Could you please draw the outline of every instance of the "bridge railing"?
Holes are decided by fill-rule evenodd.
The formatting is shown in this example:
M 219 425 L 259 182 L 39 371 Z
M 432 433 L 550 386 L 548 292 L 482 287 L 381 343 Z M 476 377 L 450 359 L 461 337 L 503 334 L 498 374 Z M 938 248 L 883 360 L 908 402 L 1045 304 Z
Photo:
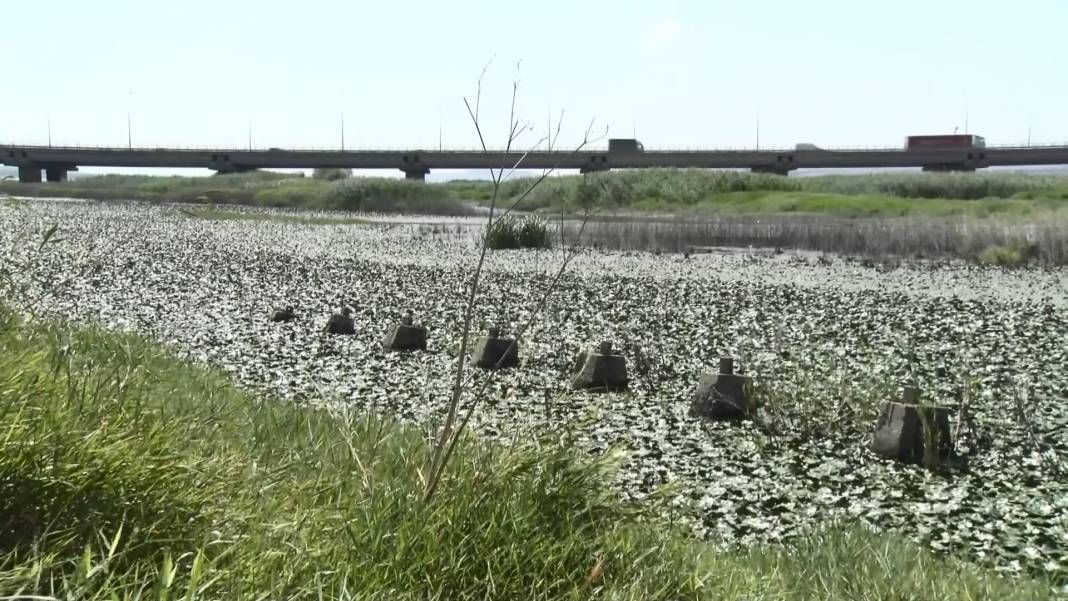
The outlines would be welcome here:
M 161 146 L 149 146 L 139 145 L 127 146 L 53 145 L 10 143 L 1 143 L 0 148 L 16 148 L 63 151 L 150 152 L 185 152 L 208 153 L 266 153 L 275 152 L 298 153 L 330 153 L 341 152 L 359 154 L 420 152 L 444 154 L 505 153 L 505 148 L 475 148 L 391 147 L 364 148 L 314 147 L 291 148 L 265 147 L 254 145 L 250 148 L 194 147 L 177 145 Z M 677 146 L 647 147 L 643 148 L 645 153 L 714 152 L 776 153 L 791 152 L 885 152 L 904 151 L 903 146 L 874 146 L 862 147 L 820 146 L 808 149 L 799 149 L 791 147 L 701 146 Z M 1068 141 L 1063 142 L 1017 143 L 986 145 L 987 149 L 1019 150 L 1068 147 Z M 604 147 L 589 147 L 582 152 L 607 153 L 608 149 Z M 553 151 L 564 154 L 571 152 L 571 148 L 558 148 Z M 528 150 L 522 149 L 512 149 L 512 154 L 520 154 Z M 534 152 L 541 153 L 546 151 L 546 147 L 537 147 Z

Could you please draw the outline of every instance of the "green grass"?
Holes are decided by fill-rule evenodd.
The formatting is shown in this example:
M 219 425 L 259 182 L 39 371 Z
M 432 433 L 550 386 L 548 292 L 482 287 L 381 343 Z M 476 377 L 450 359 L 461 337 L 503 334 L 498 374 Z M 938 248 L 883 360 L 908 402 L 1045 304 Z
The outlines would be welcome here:
M 800 213 L 887 217 L 902 216 L 938 217 L 962 215 L 1034 218 L 1068 209 L 1068 177 L 999 173 L 913 173 L 788 177 L 745 172 L 686 169 L 645 169 L 548 178 L 522 203 L 525 210 L 577 210 L 587 207 L 612 210 L 749 214 Z M 253 172 L 207 177 L 161 177 L 110 175 L 81 178 L 63 183 L 22 184 L 0 181 L 0 192 L 37 196 L 67 196 L 105 200 L 134 199 L 164 202 L 198 202 L 363 211 L 455 215 L 471 214 L 463 202 L 488 202 L 493 194 L 491 182 L 467 180 L 442 183 L 422 183 L 386 178 L 354 178 L 331 181 L 270 172 Z M 529 177 L 505 181 L 499 202 L 508 205 L 532 183 Z
M 467 438 L 432 504 L 421 501 L 430 452 L 422 431 L 372 416 L 304 408 L 241 391 L 223 373 L 191 365 L 137 337 L 55 324 L 30 325 L 0 309 L 0 595 L 45 595 L 65 599 L 464 599 L 936 599 L 940 600 L 1049 598 L 1049 584 L 1029 580 L 1009 581 L 951 559 L 941 559 L 897 538 L 843 526 L 812 534 L 793 546 L 722 552 L 689 538 L 644 509 L 617 501 L 607 484 L 614 468 L 611 458 L 577 459 L 561 435 L 503 448 Z
M 949 174 L 927 173 L 806 177 L 788 177 L 732 171 L 714 171 L 690 169 L 646 169 L 551 178 L 538 187 L 523 203 L 525 209 L 574 210 L 589 207 L 611 210 L 628 210 L 682 213 L 695 212 L 747 214 L 788 213 L 831 214 L 845 216 L 911 216 L 996 215 L 1028 217 L 1068 209 L 1068 178 L 1012 174 Z M 514 198 L 529 186 L 529 178 L 506 182 L 501 191 L 505 199 Z
M 194 207 L 187 209 L 183 209 L 177 212 L 193 218 L 220 221 L 227 221 L 231 220 L 286 223 L 290 223 L 306 225 L 339 225 L 368 224 L 367 220 L 358 218 L 335 216 L 313 216 L 294 214 L 274 213 L 250 210 L 228 210 L 215 207 Z
M 978 263 L 983 265 L 1016 268 L 1025 266 L 1036 258 L 1037 249 L 1033 246 L 1018 244 L 1009 244 L 1007 245 L 994 245 L 984 248 L 976 257 Z
M 41 197 L 56 196 L 102 200 L 140 200 L 154 202 L 203 203 L 395 213 L 407 213 L 445 215 L 467 215 L 473 212 L 446 187 L 388 178 L 354 178 L 338 180 L 307 178 L 298 175 L 261 171 L 204 177 L 106 175 L 80 178 L 60 183 L 22 184 L 10 182 L 0 182 L 0 193 Z
M 790 213 L 823 214 L 852 217 L 921 217 L 986 216 L 1027 217 L 1068 208 L 1068 202 L 1057 201 L 1050 203 L 1039 201 L 1011 200 L 991 198 L 972 200 L 948 199 L 919 199 L 871 195 L 851 195 L 814 192 L 757 192 L 738 192 L 714 195 L 686 208 L 695 212 L 742 214 L 751 213 Z M 675 211 L 685 208 L 675 205 Z M 634 208 L 645 208 L 639 203 Z M 648 209 L 662 210 L 654 206 Z
M 436 185 L 441 185 L 448 189 L 459 199 L 473 201 L 486 202 L 492 200 L 492 185 L 489 181 L 481 180 L 453 180 L 445 183 Z
M 546 221 L 538 216 L 529 215 L 521 220 L 508 216 L 497 218 L 494 222 L 487 238 L 487 244 L 489 248 L 494 250 L 531 248 L 551 248 L 551 238 Z

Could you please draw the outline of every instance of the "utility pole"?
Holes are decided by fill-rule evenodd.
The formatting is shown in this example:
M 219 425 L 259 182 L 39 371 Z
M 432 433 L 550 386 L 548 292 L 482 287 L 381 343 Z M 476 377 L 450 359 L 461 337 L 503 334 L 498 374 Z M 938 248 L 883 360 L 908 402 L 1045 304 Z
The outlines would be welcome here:
M 251 151 L 252 149 L 252 134 L 251 115 L 248 118 L 248 150 Z
M 969 133 L 969 110 L 967 92 L 963 92 L 965 108 L 964 129 L 964 133 L 967 134 Z
M 344 95 L 341 95 L 340 120 L 340 144 L 342 153 L 345 149 L 345 121 L 344 110 L 345 106 L 344 99 Z
M 756 119 L 756 150 L 759 151 L 760 147 L 760 117 L 758 112 Z
M 47 126 L 48 146 L 52 148 L 52 131 L 50 111 L 50 106 L 48 106 L 46 114 L 47 114 Z
M 132 128 L 131 124 L 132 100 L 132 90 L 128 94 L 128 107 L 127 114 L 128 136 L 128 148 L 132 150 Z

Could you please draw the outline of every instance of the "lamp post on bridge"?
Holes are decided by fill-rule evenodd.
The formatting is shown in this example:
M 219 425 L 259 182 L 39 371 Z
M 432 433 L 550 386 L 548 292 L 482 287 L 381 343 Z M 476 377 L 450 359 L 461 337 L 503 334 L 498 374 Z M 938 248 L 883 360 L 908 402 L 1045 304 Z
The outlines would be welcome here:
M 343 153 L 345 149 L 345 115 L 344 111 L 345 107 L 344 100 L 344 95 L 342 94 L 340 98 L 340 149 Z
M 128 94 L 127 118 L 128 134 L 128 148 L 132 150 L 132 121 L 131 117 L 132 107 L 132 91 L 129 91 Z

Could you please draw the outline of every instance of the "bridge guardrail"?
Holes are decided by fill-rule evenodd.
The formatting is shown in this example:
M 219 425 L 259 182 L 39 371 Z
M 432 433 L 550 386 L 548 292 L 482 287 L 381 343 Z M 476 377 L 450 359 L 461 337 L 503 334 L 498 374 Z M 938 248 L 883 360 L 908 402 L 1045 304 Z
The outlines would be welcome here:
M 332 153 L 341 152 L 357 154 L 416 152 L 441 154 L 504 153 L 505 148 L 491 148 L 487 150 L 479 148 L 454 148 L 444 149 L 408 147 L 356 148 L 288 148 L 266 147 L 241 148 L 209 147 L 184 147 L 178 146 L 156 147 L 145 146 L 121 147 L 78 145 L 52 145 L 8 143 L 0 144 L 0 148 L 18 148 L 60 151 L 153 152 L 201 152 L 208 153 L 225 152 L 233 154 L 250 152 L 255 153 L 285 152 L 290 153 Z M 827 147 L 813 149 L 732 147 L 667 147 L 645 148 L 643 152 L 648 154 L 722 152 L 768 153 L 803 152 L 883 152 L 906 151 L 901 147 Z M 1068 147 L 1068 142 L 1056 143 L 986 145 L 986 149 L 1020 150 Z M 608 148 L 590 148 L 582 151 L 601 154 L 608 153 Z M 525 149 L 512 149 L 511 154 L 522 154 Z M 552 152 L 567 154 L 571 149 L 560 149 Z M 544 153 L 547 149 L 539 148 L 533 152 Z

